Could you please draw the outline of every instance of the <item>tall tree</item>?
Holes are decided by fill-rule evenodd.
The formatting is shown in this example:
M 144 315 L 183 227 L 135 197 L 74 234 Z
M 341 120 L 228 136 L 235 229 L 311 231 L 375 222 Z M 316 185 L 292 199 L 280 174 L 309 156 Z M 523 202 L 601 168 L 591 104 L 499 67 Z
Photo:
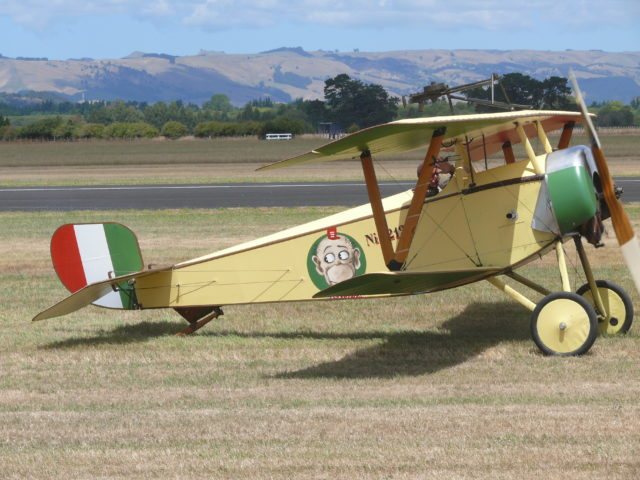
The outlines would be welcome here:
M 504 97 L 501 88 L 494 88 L 495 100 L 505 102 L 522 105 L 528 105 L 534 109 L 544 109 L 559 110 L 566 109 L 571 106 L 573 102 L 568 98 L 571 92 L 566 78 L 554 76 L 542 81 L 519 73 L 511 73 L 502 76 L 500 82 L 507 94 L 508 99 Z M 468 91 L 468 97 L 489 100 L 491 96 L 490 89 L 478 88 Z M 498 108 L 480 105 L 476 105 L 476 112 L 501 111 Z
M 542 104 L 540 108 L 554 110 L 565 110 L 572 106 L 573 102 L 568 98 L 571 93 L 571 89 L 568 84 L 568 80 L 563 77 L 553 76 L 542 81 Z
M 604 127 L 619 127 L 634 126 L 634 116 L 631 107 L 626 105 L 619 101 L 613 101 L 606 104 L 598 110 L 597 115 L 598 115 L 597 124 Z
M 202 108 L 206 110 L 211 110 L 223 112 L 229 112 L 233 110 L 233 106 L 230 101 L 230 99 L 227 95 L 223 94 L 214 94 L 209 100 L 203 103 Z
M 382 86 L 374 84 L 365 84 L 359 80 L 350 78 L 347 74 L 340 74 L 335 77 L 326 80 L 324 90 L 325 99 L 333 121 L 344 128 L 354 125 L 363 128 L 390 121 L 397 115 L 398 98 L 389 96 Z
M 533 108 L 538 108 L 542 97 L 542 86 L 541 82 L 529 76 L 518 73 L 513 73 L 502 76 L 501 82 L 508 96 L 511 103 L 531 106 Z
M 318 123 L 326 121 L 327 115 L 327 108 L 325 104 L 322 100 L 299 100 L 298 103 L 298 108 L 306 114 L 308 120 L 314 128 L 317 128 Z

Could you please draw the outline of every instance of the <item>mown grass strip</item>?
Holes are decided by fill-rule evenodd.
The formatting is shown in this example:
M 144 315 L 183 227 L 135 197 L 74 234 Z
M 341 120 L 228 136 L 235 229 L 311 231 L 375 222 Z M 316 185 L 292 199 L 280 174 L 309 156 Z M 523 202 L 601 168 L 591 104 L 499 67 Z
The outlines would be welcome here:
M 172 263 L 329 214 L 339 209 L 298 208 L 92 212 L 0 213 L 0 281 L 3 287 L 3 312 L 0 327 L 0 470 L 2 478 L 252 478 L 487 478 L 522 479 L 589 478 L 632 479 L 639 470 L 637 417 L 640 413 L 640 337 L 637 326 L 625 337 L 599 338 L 590 353 L 580 358 L 548 358 L 539 354 L 528 335 L 528 312 L 484 283 L 430 295 L 387 299 L 226 307 L 224 316 L 189 338 L 172 337 L 185 323 L 172 311 L 117 312 L 90 307 L 63 318 L 31 324 L 33 314 L 67 294 L 50 267 L 48 237 L 59 223 L 115 220 L 129 225 L 138 235 L 146 261 Z M 637 310 L 639 303 L 612 237 L 604 249 L 587 248 L 597 275 L 615 280 L 630 291 Z M 526 268 L 526 274 L 556 289 L 560 286 L 552 254 Z M 637 226 L 640 207 L 633 205 L 629 210 Z M 572 265 L 577 260 L 569 244 L 566 251 Z M 572 282 L 577 285 L 582 277 L 572 270 Z

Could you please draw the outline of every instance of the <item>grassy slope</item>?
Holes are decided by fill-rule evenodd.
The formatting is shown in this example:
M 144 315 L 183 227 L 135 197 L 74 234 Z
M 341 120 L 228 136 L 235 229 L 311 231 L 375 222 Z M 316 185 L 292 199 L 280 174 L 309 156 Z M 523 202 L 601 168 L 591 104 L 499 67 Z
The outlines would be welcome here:
M 336 211 L 330 207 L 291 209 L 257 209 L 43 213 L 0 213 L 0 274 L 4 294 L 0 341 L 0 478 L 236 478 L 259 479 L 320 478 L 636 479 L 640 471 L 640 403 L 640 338 L 637 326 L 624 338 L 599 338 L 589 354 L 581 358 L 547 358 L 539 354 L 528 335 L 529 313 L 484 283 L 427 296 L 379 300 L 246 306 L 225 309 L 225 317 L 188 339 L 171 336 L 185 324 L 170 311 L 114 312 L 91 307 L 64 318 L 31 324 L 29 318 L 66 294 L 49 267 L 48 238 L 57 225 L 64 222 L 115 220 L 130 225 L 139 236 L 146 263 L 175 262 Z M 596 252 L 588 248 L 598 274 L 632 288 L 617 250 L 609 246 Z M 560 288 L 552 256 L 527 269 L 531 277 Z M 573 284 L 578 285 L 575 254 L 569 249 Z M 632 205 L 630 212 L 637 224 L 640 208 Z

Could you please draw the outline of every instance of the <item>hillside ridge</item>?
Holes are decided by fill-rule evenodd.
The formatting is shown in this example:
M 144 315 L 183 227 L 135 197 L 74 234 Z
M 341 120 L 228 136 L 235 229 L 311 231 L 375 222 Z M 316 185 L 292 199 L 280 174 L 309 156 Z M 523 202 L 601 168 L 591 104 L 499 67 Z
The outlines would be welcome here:
M 121 59 L 95 59 L 87 58 L 62 60 L 11 58 L 0 56 L 0 92 L 15 93 L 26 91 L 53 92 L 72 100 L 110 100 L 119 99 L 151 102 L 181 100 L 187 103 L 201 104 L 217 92 L 228 95 L 236 106 L 254 99 L 268 97 L 277 102 L 288 102 L 297 98 L 322 99 L 325 79 L 344 73 L 368 83 L 380 84 L 392 94 L 399 96 L 415 92 L 433 81 L 457 85 L 487 78 L 494 72 L 501 74 L 518 72 L 540 80 L 553 76 L 567 77 L 571 68 L 575 71 L 588 102 L 618 100 L 628 103 L 640 93 L 640 52 L 568 51 L 511 50 L 407 50 L 380 52 L 305 51 L 300 47 L 284 47 L 260 53 L 246 54 L 232 54 L 211 50 L 202 50 L 196 55 L 178 56 L 161 53 L 135 52 Z

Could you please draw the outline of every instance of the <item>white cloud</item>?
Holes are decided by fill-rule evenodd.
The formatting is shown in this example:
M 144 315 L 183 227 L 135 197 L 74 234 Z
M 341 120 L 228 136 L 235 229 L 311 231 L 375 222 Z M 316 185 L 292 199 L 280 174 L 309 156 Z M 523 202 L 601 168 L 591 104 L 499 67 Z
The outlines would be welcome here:
M 515 30 L 528 27 L 537 22 L 545 22 L 569 28 L 591 28 L 601 25 L 632 25 L 640 21 L 640 2 L 636 0 L 573 0 L 566 2 L 551 0 L 508 1 L 502 0 L 362 0 L 322 2 L 315 0 L 302 0 L 297 2 L 288 0 L 41 0 L 4 0 L 0 16 L 8 17 L 15 23 L 36 30 L 51 24 L 62 24 L 70 20 L 90 16 L 121 15 L 152 21 L 159 18 L 169 18 L 178 23 L 214 30 L 271 26 L 284 22 L 297 24 L 345 27 L 393 27 L 422 28 L 427 36 L 430 30 L 468 28 L 494 30 L 498 29 Z
M 176 12 L 174 8 L 169 1 L 165 0 L 154 0 L 147 2 L 146 1 L 140 12 L 144 15 L 150 15 L 154 17 L 166 17 L 174 15 Z
M 278 22 L 278 12 L 283 6 L 283 2 L 276 0 L 243 1 L 221 0 L 208 0 L 194 4 L 191 13 L 182 19 L 183 23 L 215 30 L 221 30 L 236 27 L 264 27 L 273 25 Z
M 195 3 L 195 1 L 173 2 L 170 0 L 50 0 L 3 0 L 0 16 L 9 17 L 15 23 L 35 30 L 47 27 L 52 24 L 62 24 L 71 20 L 87 17 L 98 17 L 110 15 L 117 16 L 126 16 L 140 18 L 147 18 L 162 17 L 179 13 L 177 9 L 173 8 L 173 4 L 178 4 L 179 9 L 187 9 Z
M 494 1 L 488 3 L 471 0 L 450 1 L 444 7 L 442 1 L 430 0 L 362 0 L 322 2 L 304 0 L 293 3 L 289 0 L 242 0 L 233 2 L 225 0 L 202 0 L 194 6 L 192 13 L 182 20 L 186 23 L 212 29 L 219 29 L 238 26 L 250 27 L 271 25 L 286 21 L 290 23 L 342 27 L 401 27 L 448 28 L 462 26 L 474 26 L 492 28 L 518 22 L 518 17 L 512 8 L 505 8 L 505 2 Z M 481 3 L 482 7 L 478 9 L 477 4 Z

